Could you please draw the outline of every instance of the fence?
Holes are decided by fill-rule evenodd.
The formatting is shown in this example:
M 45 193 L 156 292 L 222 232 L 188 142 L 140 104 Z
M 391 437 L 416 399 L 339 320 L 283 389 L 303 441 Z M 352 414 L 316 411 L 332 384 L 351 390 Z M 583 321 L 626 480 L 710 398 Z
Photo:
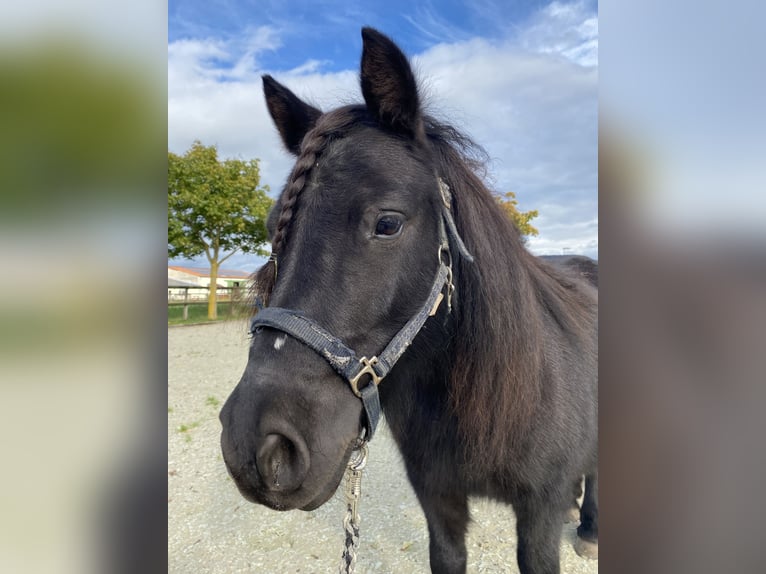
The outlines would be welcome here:
M 168 287 L 168 306 L 183 306 L 183 321 L 188 319 L 189 304 L 206 303 L 208 300 L 209 288 L 203 286 L 175 287 Z M 217 301 L 220 303 L 228 303 L 229 314 L 233 315 L 235 309 L 245 303 L 246 295 L 246 288 L 241 286 L 229 287 L 219 287 L 217 289 Z

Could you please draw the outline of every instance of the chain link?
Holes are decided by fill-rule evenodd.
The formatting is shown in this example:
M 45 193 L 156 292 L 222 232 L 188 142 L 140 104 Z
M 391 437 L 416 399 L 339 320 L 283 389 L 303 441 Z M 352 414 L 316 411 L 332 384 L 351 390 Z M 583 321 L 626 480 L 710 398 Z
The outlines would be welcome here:
M 343 522 L 345 534 L 345 540 L 341 563 L 339 570 L 340 574 L 353 574 L 356 563 L 356 553 L 359 542 L 359 524 L 360 520 L 358 509 L 361 497 L 361 487 L 362 471 L 366 465 L 368 453 L 367 443 L 363 442 L 361 446 L 354 450 L 348 463 L 345 475 L 345 485 L 344 489 L 346 505 L 346 514 Z

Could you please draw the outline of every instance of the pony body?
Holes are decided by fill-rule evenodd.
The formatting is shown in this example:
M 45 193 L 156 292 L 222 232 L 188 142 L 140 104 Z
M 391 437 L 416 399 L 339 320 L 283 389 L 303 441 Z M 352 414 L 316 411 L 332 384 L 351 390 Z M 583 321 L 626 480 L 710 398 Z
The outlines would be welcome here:
M 475 261 L 466 261 L 452 244 L 453 305 L 441 305 L 379 387 L 382 408 L 428 522 L 432 572 L 465 572 L 466 563 L 465 533 L 469 522 L 468 495 L 488 496 L 512 504 L 517 517 L 519 569 L 525 573 L 558 573 L 561 525 L 577 494 L 582 475 L 587 477 L 578 535 L 585 541 L 597 541 L 597 302 L 593 269 L 581 261 L 552 265 L 528 253 L 516 228 L 502 212 L 476 172 L 471 142 L 451 127 L 423 113 L 416 83 L 407 59 L 391 40 L 374 30 L 364 28 L 361 83 L 365 104 L 321 113 L 268 76 L 263 78 L 267 104 L 286 148 L 297 156 L 295 167 L 268 221 L 274 257 L 253 279 L 260 298 L 271 305 L 297 309 L 365 356 L 378 354 L 425 300 L 439 262 L 440 178 L 451 188 L 455 226 Z M 364 422 L 360 402 L 318 354 L 275 330 L 265 329 L 254 336 L 248 368 L 221 412 L 223 460 L 245 497 L 276 509 L 314 509 L 332 496 Z M 588 282 L 570 271 L 578 266 L 589 270 Z

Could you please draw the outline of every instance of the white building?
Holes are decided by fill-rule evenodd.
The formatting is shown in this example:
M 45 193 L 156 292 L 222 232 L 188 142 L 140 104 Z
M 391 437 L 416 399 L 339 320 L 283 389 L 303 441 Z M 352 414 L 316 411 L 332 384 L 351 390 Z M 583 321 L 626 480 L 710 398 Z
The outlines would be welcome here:
M 168 300 L 182 300 L 186 298 L 188 293 L 188 300 L 206 300 L 211 279 L 209 268 L 197 268 L 172 265 L 168 265 Z M 243 271 L 227 269 L 219 269 L 217 283 L 219 296 L 225 296 L 230 295 L 233 289 L 240 288 L 245 289 L 250 274 Z

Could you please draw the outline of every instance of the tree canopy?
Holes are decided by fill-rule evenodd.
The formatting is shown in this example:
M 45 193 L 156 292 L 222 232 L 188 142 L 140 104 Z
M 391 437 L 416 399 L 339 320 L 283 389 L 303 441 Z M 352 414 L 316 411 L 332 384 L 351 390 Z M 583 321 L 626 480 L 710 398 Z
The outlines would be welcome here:
M 540 214 L 536 210 L 532 210 L 523 212 L 518 209 L 518 203 L 514 192 L 508 192 L 496 198 L 501 208 L 517 227 L 523 236 L 537 236 L 540 232 L 529 222 Z
M 219 160 L 217 148 L 195 141 L 189 150 L 180 156 L 168 151 L 168 257 L 181 256 L 191 258 L 205 253 L 211 268 L 211 284 L 208 314 L 210 319 L 216 318 L 216 282 L 219 265 L 237 252 L 268 254 L 261 246 L 267 241 L 266 218 L 273 201 L 267 196 L 268 186 L 260 186 L 259 161 L 255 159 L 245 161 L 236 159 Z

